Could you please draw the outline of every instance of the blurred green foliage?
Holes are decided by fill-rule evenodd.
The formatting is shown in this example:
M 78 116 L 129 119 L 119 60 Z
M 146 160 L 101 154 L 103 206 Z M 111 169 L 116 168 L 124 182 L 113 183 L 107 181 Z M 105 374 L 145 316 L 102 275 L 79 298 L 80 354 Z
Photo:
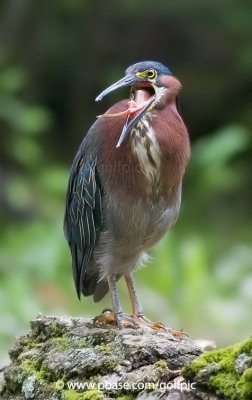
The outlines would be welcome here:
M 183 328 L 192 336 L 203 336 L 224 344 L 243 338 L 251 332 L 252 280 L 252 231 L 251 212 L 252 122 L 251 69 L 252 61 L 251 38 L 251 2 L 182 0 L 175 2 L 155 1 L 90 2 L 84 1 L 40 2 L 10 0 L 1 3 L 0 8 L 4 17 L 0 28 L 0 158 L 0 215 L 1 219 L 0 242 L 0 352 L 5 357 L 13 337 L 28 328 L 28 321 L 40 312 L 93 316 L 111 304 L 108 297 L 100 304 L 94 305 L 89 298 L 78 302 L 72 279 L 70 254 L 62 232 L 65 196 L 70 164 L 79 142 L 99 111 L 93 102 L 95 95 L 115 79 L 120 77 L 124 68 L 134 61 L 150 58 L 169 63 L 183 82 L 184 89 L 181 97 L 184 115 L 192 138 L 192 158 L 185 179 L 181 214 L 176 226 L 154 250 L 151 264 L 136 273 L 143 305 L 147 315 L 177 328 Z M 120 287 L 124 306 L 128 308 L 126 289 L 121 282 Z M 99 106 L 103 111 L 113 99 Z

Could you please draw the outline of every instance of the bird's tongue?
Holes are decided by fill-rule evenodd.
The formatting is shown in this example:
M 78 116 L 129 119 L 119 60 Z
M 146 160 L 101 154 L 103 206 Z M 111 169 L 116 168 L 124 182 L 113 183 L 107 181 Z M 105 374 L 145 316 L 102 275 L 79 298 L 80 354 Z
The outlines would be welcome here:
M 150 95 L 148 91 L 143 89 L 137 89 L 135 95 L 135 99 L 128 102 L 128 108 L 126 111 L 128 115 L 135 114 L 142 109 L 147 105 L 150 99 Z
M 137 89 L 135 95 L 135 102 L 138 106 L 142 108 L 146 105 L 148 100 L 150 99 L 150 95 L 148 91 L 143 89 Z

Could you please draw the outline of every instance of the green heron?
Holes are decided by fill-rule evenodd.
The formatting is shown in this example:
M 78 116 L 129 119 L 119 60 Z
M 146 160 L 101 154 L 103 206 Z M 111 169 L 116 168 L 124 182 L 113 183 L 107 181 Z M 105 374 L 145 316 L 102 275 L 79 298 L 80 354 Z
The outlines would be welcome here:
M 73 162 L 67 192 L 64 231 L 71 250 L 73 274 L 78 297 L 92 295 L 95 302 L 100 301 L 109 290 L 112 297 L 113 311 L 104 313 L 98 318 L 99 322 L 113 320 L 119 327 L 145 325 L 158 329 L 162 325 L 153 323 L 144 316 L 132 277 L 132 273 L 137 266 L 146 260 L 148 250 L 159 241 L 176 221 L 179 213 L 181 198 L 182 180 L 190 154 L 190 146 L 188 133 L 177 107 L 177 97 L 181 88 L 179 80 L 174 77 L 169 69 L 159 62 L 145 61 L 134 64 L 127 69 L 124 77 L 103 91 L 95 100 L 98 101 L 111 92 L 122 87 L 130 86 L 129 99 L 120 101 L 114 105 L 93 124 L 80 146 Z M 125 314 L 121 308 L 116 283 L 123 276 L 126 282 L 133 310 L 132 315 Z

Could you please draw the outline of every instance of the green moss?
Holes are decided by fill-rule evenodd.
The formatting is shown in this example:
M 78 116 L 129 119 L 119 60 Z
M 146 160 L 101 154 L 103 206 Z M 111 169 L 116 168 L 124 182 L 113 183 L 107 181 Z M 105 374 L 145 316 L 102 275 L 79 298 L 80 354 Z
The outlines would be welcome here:
M 198 385 L 224 397 L 231 400 L 247 400 L 252 399 L 252 368 L 248 368 L 243 371 L 239 372 L 236 364 L 238 356 L 242 353 L 252 358 L 252 338 L 250 338 L 244 342 L 233 345 L 226 348 L 204 353 L 189 365 L 182 370 L 182 373 L 185 378 L 191 381 L 195 381 Z M 209 374 L 206 376 L 203 370 L 207 371 L 206 366 L 209 370 Z
M 239 385 L 239 389 L 241 394 L 241 398 L 246 400 L 250 400 L 252 397 L 252 367 L 250 368 L 248 368 L 243 374 L 240 380 Z
M 19 342 L 23 352 L 27 350 L 28 351 L 32 349 L 36 349 L 40 348 L 44 346 L 44 343 L 39 342 L 39 339 L 37 338 L 33 338 L 32 336 L 29 336 L 21 338 Z M 11 351 L 10 352 L 11 354 Z
M 63 391 L 64 397 L 64 399 L 67 400 L 83 400 L 82 394 L 77 392 L 74 390 L 65 390 Z
M 114 371 L 114 370 L 118 364 L 118 359 L 116 358 L 112 358 L 108 361 L 107 361 L 105 366 L 103 367 L 105 367 L 107 372 L 109 372 Z
M 53 342 L 58 349 L 63 350 L 68 350 L 71 345 L 71 340 L 68 336 L 64 335 L 60 337 L 57 337 L 53 338 Z
M 241 344 L 240 353 L 246 353 L 251 354 L 252 352 L 252 337 L 249 338 L 249 339 L 242 343 Z
M 26 374 L 29 375 L 35 375 L 38 371 L 38 366 L 37 362 L 32 359 L 26 359 L 21 362 L 21 367 Z
M 29 376 L 34 375 L 37 381 L 43 380 L 48 378 L 49 375 L 47 371 L 43 369 L 39 368 L 38 363 L 32 359 L 27 359 L 22 361 L 21 366 L 22 369 L 28 377 Z
M 83 399 L 81 400 L 102 400 L 104 397 L 103 393 L 99 390 L 88 390 L 90 391 L 86 391 L 83 395 Z
M 166 369 L 167 367 L 167 362 L 165 360 L 161 359 L 157 361 L 154 365 L 157 369 L 162 370 Z
M 111 350 L 112 350 L 110 345 L 106 344 L 99 344 L 101 345 L 97 345 L 96 347 L 99 351 L 106 352 L 111 352 Z
M 135 400 L 136 397 L 132 394 L 127 394 L 129 395 L 123 395 L 118 397 L 117 400 Z
M 58 349 L 62 350 L 66 350 L 70 348 L 77 348 L 82 349 L 88 347 L 88 343 L 83 339 L 78 340 L 80 339 L 74 337 L 70 337 L 65 334 L 64 334 L 60 336 L 54 336 L 53 334 L 53 343 Z M 110 347 L 105 345 L 100 347 L 99 350 L 104 351 L 110 351 L 109 348 Z
M 51 325 L 51 336 L 55 338 L 55 337 L 59 337 L 63 336 L 64 332 L 64 327 L 59 324 L 55 322 L 54 321 Z
M 88 343 L 83 339 L 81 339 L 80 338 L 79 343 L 78 345 L 80 349 L 83 348 L 84 348 L 88 347 Z
M 228 373 L 227 371 L 223 372 L 220 372 L 216 375 L 214 375 L 209 378 L 209 383 L 208 385 L 210 390 L 217 391 L 217 388 L 220 388 L 220 393 L 222 393 L 226 398 L 231 399 L 234 393 L 234 389 L 236 385 L 236 379 L 232 372 Z
M 26 348 L 29 347 L 34 344 L 35 345 L 39 343 L 40 342 L 37 342 L 38 339 L 33 337 L 32 335 L 28 335 L 26 336 L 25 336 L 18 338 L 17 342 L 22 348 Z M 31 347 L 36 347 L 34 346 L 33 346 Z
M 26 359 L 22 361 L 20 365 L 13 367 L 12 368 L 11 376 L 7 374 L 5 379 L 6 383 L 5 387 L 4 385 L 4 390 L 7 392 L 15 393 L 17 392 L 21 392 L 21 389 L 22 385 L 26 378 L 31 377 L 35 378 L 36 381 L 39 381 L 44 378 L 44 374 L 43 371 L 39 371 L 37 362 L 31 359 Z
M 63 391 L 65 400 L 100 400 L 104 399 L 104 397 L 103 393 L 99 390 L 90 390 L 86 391 L 83 393 L 79 393 L 74 390 L 65 390 Z

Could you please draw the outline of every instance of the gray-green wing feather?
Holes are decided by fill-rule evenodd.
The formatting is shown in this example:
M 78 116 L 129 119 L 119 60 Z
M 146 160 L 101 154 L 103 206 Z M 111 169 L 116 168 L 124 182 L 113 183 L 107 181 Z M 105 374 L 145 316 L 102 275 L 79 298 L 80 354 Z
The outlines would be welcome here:
M 81 293 L 83 280 L 85 279 L 85 272 L 102 225 L 102 189 L 96 167 L 96 159 L 92 159 L 84 160 L 79 151 L 73 164 L 70 176 L 66 201 L 66 207 L 64 225 L 64 231 L 70 247 L 72 255 L 72 263 L 74 280 L 78 296 L 80 297 Z

